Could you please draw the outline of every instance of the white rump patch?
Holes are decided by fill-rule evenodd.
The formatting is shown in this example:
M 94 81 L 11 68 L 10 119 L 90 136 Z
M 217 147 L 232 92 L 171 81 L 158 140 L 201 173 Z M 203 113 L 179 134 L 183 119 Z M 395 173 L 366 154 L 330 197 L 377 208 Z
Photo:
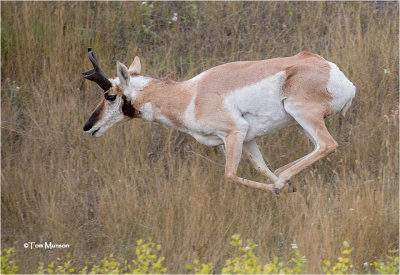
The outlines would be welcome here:
M 337 65 L 331 62 L 328 62 L 331 68 L 330 72 L 330 76 L 327 88 L 333 99 L 331 103 L 331 106 L 335 112 L 340 112 L 344 116 L 351 104 L 352 100 L 355 96 L 356 88 L 353 84 L 340 70 Z

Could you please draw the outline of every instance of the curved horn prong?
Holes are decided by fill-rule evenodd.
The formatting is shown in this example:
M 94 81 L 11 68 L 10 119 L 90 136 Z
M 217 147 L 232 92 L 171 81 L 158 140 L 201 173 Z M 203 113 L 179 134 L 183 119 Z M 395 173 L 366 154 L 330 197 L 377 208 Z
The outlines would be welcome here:
M 108 77 L 101 68 L 92 50 L 92 48 L 88 48 L 88 55 L 90 60 L 93 65 L 94 69 L 89 70 L 82 73 L 84 77 L 85 78 L 92 81 L 96 83 L 105 91 L 109 90 L 112 86 L 112 84 L 109 80 Z

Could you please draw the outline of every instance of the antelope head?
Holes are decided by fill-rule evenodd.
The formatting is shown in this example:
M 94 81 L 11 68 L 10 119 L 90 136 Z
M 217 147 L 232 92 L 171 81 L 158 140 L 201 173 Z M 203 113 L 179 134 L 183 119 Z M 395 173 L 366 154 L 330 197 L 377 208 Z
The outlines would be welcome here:
M 83 77 L 96 83 L 103 89 L 104 97 L 97 106 L 88 120 L 83 127 L 83 131 L 90 134 L 95 137 L 99 137 L 105 133 L 110 127 L 117 123 L 125 121 L 135 117 L 137 112 L 131 103 L 131 97 L 126 95 L 134 94 L 134 89 L 130 84 L 130 75 L 136 75 L 140 74 L 141 66 L 139 58 L 137 56 L 129 69 L 121 63 L 117 61 L 117 78 L 111 79 L 103 72 L 91 48 L 88 49 L 89 58 L 94 68 L 83 73 Z

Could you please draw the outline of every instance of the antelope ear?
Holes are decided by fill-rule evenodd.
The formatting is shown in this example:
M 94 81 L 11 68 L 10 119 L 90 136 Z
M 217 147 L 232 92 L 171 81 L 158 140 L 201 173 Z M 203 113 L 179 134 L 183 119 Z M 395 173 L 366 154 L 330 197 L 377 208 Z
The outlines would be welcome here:
M 119 79 L 122 87 L 128 87 L 130 82 L 130 75 L 128 70 L 126 66 L 120 62 L 118 60 L 117 63 L 117 74 Z
M 135 56 L 135 57 L 132 63 L 129 68 L 129 73 L 132 75 L 138 74 L 138 76 L 141 72 L 141 64 L 140 60 L 138 56 Z

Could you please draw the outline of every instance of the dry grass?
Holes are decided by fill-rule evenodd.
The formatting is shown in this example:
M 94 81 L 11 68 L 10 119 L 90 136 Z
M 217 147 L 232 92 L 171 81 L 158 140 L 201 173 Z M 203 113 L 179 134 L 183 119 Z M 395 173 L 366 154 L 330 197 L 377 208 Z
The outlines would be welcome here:
M 243 3 L 155 2 L 153 8 L 140 2 L 119 3 L 115 2 L 3 2 L 1 10 L 2 106 L 1 204 L 2 246 L 16 246 L 20 262 L 20 272 L 32 272 L 38 261 L 47 261 L 70 252 L 77 264 L 94 255 L 101 257 L 113 253 L 121 260 L 131 257 L 136 239 L 149 237 L 162 245 L 169 273 L 185 273 L 185 264 L 197 259 L 222 264 L 232 251 L 229 242 L 231 234 L 238 233 L 259 243 L 258 252 L 262 259 L 270 259 L 275 255 L 285 260 L 292 243 L 296 243 L 309 262 L 309 273 L 322 272 L 320 258 L 329 259 L 340 254 L 342 241 L 347 240 L 354 248 L 353 260 L 362 273 L 362 262 L 373 260 L 399 245 L 398 184 L 398 48 L 398 2 L 327 3 L 319 2 L 259 2 Z M 93 47 L 104 69 L 110 75 L 115 75 L 116 59 L 129 65 L 135 55 L 141 56 L 145 73 L 154 76 L 168 76 L 177 80 L 187 79 L 212 66 L 228 61 L 260 59 L 292 55 L 302 50 L 318 53 L 339 66 L 358 88 L 356 98 L 346 118 L 333 117 L 327 120 L 328 127 L 340 145 L 336 152 L 293 178 L 298 186 L 298 192 L 275 196 L 225 182 L 223 178 L 223 167 L 214 163 L 224 164 L 222 154 L 216 149 L 199 145 L 192 138 L 160 125 L 137 121 L 114 127 L 102 138 L 96 139 L 83 135 L 81 128 L 101 95 L 96 85 L 83 80 L 80 73 L 90 67 L 87 57 L 87 46 Z M 258 140 L 268 164 L 274 169 L 309 152 L 313 147 L 294 127 Z M 72 248 L 65 250 L 24 249 L 22 244 L 29 241 L 68 243 Z M 265 180 L 243 159 L 239 172 L 243 177 Z M 169 22 L 175 11 L 180 15 L 179 22 Z

